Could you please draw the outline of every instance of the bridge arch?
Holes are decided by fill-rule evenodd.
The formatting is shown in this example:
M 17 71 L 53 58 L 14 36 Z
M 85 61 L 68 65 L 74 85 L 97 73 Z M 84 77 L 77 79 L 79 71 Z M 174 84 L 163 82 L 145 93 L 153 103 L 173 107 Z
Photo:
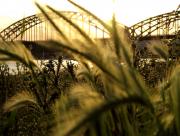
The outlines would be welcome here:
M 57 34 L 52 26 L 50 26 L 47 19 L 40 13 L 41 14 L 37 14 L 29 16 L 18 21 L 12 24 L 0 32 L 1 38 L 6 41 L 14 41 L 18 40 L 29 41 L 35 41 L 42 40 L 55 39 L 57 36 Z M 108 36 L 108 32 L 105 30 L 103 26 L 98 23 L 93 17 L 84 13 L 69 11 L 59 11 L 69 19 L 77 24 L 88 34 L 93 38 L 97 38 L 99 37 L 103 38 Z M 56 21 L 59 26 L 64 30 L 66 29 L 66 33 L 67 33 L 72 37 L 73 29 L 71 26 L 62 19 L 57 17 L 53 17 Z M 78 34 L 74 32 L 74 35 Z M 76 38 L 75 36 L 73 37 Z
M 143 40 L 154 38 L 158 38 L 159 36 L 160 40 L 162 38 L 172 39 L 180 29 L 180 10 L 176 10 L 178 11 L 174 11 L 167 13 L 163 14 L 152 17 L 149 18 L 135 24 L 130 27 L 129 28 L 130 38 L 134 41 Z
M 174 11 L 149 18 L 135 24 L 128 28 L 129 32 L 130 39 L 134 41 L 144 40 L 154 38 L 162 38 L 173 39 L 178 31 L 180 30 L 180 11 L 178 11 L 180 10 Z M 1 37 L 5 40 L 7 41 L 22 40 L 34 41 L 41 40 L 54 39 L 52 38 L 54 37 L 49 35 L 53 35 L 56 37 L 55 31 L 51 30 L 53 28 L 46 28 L 47 24 L 48 26 L 48 21 L 44 18 L 43 18 L 42 14 L 34 14 L 36 15 L 29 16 L 18 21 L 12 24 L 0 32 Z M 90 36 L 91 37 L 95 38 L 102 37 L 100 38 L 107 37 L 108 37 L 108 33 L 104 28 L 103 26 L 102 26 L 93 18 L 91 16 L 84 13 L 69 11 L 59 11 L 68 18 L 77 22 L 78 22 L 81 27 L 82 28 L 87 30 L 85 30 Z M 66 22 L 65 25 L 67 26 L 64 26 L 64 20 L 63 22 L 61 18 L 62 23 L 61 26 L 64 29 L 68 29 L 69 37 L 71 34 L 71 28 Z

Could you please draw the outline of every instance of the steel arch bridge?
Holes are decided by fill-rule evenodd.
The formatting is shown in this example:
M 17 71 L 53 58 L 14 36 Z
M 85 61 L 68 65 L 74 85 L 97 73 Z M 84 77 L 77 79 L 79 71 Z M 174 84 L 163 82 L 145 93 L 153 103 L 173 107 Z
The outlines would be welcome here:
M 41 14 L 36 14 L 22 19 L 12 24 L 0 32 L 1 38 L 6 41 L 15 41 L 19 40 L 24 41 L 42 41 L 50 39 L 57 39 L 58 35 L 54 28 L 50 25 L 47 19 L 40 13 Z M 83 30 L 92 38 L 97 38 L 99 37 L 104 38 L 108 36 L 108 34 L 106 30 L 91 16 L 84 13 L 69 11 L 60 11 L 60 13 L 61 13 L 69 19 L 76 24 Z M 63 30 L 63 31 L 67 36 L 75 39 L 79 36 L 75 30 L 74 28 L 61 18 L 57 17 L 55 14 L 49 13 L 48 13 L 59 28 Z
M 180 29 L 180 10 L 176 10 L 168 13 L 163 14 L 153 17 L 147 19 L 137 23 L 130 27 L 129 28 L 130 38 L 134 41 L 148 40 L 155 39 L 160 39 L 164 38 L 166 39 L 170 39 L 174 38 L 176 34 L 177 34 Z
M 171 39 L 175 38 L 177 34 L 180 30 L 180 10 L 176 10 L 168 13 L 163 14 L 153 17 L 147 19 L 135 24 L 130 27 L 127 27 L 129 32 L 129 36 L 132 41 L 150 40 L 155 38 L 160 39 L 164 38 L 167 39 Z M 0 32 L 1 37 L 5 40 L 8 41 L 22 40 L 25 41 L 36 41 L 41 40 L 56 39 L 58 36 L 54 29 L 49 25 L 48 21 L 44 18 L 42 14 L 37 14 L 35 15 L 29 16 L 18 21 L 9 26 Z M 80 26 L 90 37 L 95 38 L 109 38 L 108 33 L 103 26 L 98 23 L 98 21 L 91 16 L 84 13 L 69 11 L 61 11 L 61 13 L 74 22 Z M 61 29 L 63 29 L 68 36 L 69 37 L 74 38 L 78 38 L 79 35 L 74 31 L 73 32 L 73 28 L 62 19 L 55 16 L 55 21 Z

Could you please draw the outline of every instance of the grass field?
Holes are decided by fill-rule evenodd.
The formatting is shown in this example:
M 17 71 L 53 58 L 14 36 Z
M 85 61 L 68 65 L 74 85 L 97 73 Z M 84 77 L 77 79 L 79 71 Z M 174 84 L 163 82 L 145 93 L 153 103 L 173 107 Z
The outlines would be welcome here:
M 95 18 L 98 22 L 106 28 L 112 41 L 112 45 L 108 46 L 101 43 L 96 42 L 92 39 L 76 24 L 72 22 L 63 15 L 47 5 L 46 9 L 37 3 L 36 5 L 57 31 L 62 38 L 62 41 L 48 41 L 46 45 L 40 45 L 46 48 L 54 49 L 58 51 L 62 51 L 66 54 L 71 54 L 72 58 L 78 62 L 78 66 L 68 62 L 67 67 L 63 68 L 62 59 L 61 55 L 56 62 L 52 60 L 39 66 L 34 62 L 34 58 L 28 50 L 20 43 L 12 43 L 8 46 L 6 42 L 1 42 L 0 51 L 0 61 L 6 61 L 13 60 L 19 62 L 17 66 L 17 73 L 13 75 L 9 72 L 8 66 L 4 64 L 0 65 L 0 112 L 0 134 L 4 136 L 38 135 L 79 136 L 116 136 L 120 135 L 125 136 L 176 136 L 180 135 L 180 106 L 179 102 L 180 98 L 180 68 L 178 59 L 175 61 L 169 61 L 169 54 L 161 48 L 157 46 L 153 47 L 154 51 L 161 58 L 165 60 L 164 62 L 157 62 L 153 60 L 149 63 L 141 62 L 140 59 L 136 59 L 138 65 L 134 68 L 133 55 L 131 49 L 131 42 L 127 40 L 127 35 L 116 23 L 115 15 L 113 16 L 111 25 L 107 24 L 97 17 L 82 7 L 73 2 L 69 1 L 73 5 Z M 76 43 L 69 38 L 64 35 L 62 30 L 58 28 L 46 11 L 48 9 L 68 23 L 82 36 Z

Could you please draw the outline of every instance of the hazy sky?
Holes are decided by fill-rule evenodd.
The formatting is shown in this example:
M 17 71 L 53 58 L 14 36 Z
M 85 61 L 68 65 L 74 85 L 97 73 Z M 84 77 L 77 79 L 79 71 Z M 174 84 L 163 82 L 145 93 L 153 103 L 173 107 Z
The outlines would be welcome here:
M 115 10 L 118 21 L 128 26 L 132 25 L 136 23 L 149 17 L 153 16 L 167 12 L 169 12 L 176 9 L 180 2 L 179 0 L 74 0 L 74 1 L 83 6 L 105 20 L 110 20 L 113 10 L 114 12 Z M 0 30 L 4 29 L 6 27 L 15 21 L 27 16 L 30 15 L 37 13 L 37 9 L 34 4 L 34 0 L 0 0 Z M 48 4 L 54 7 L 59 10 L 77 10 L 65 0 L 35 0 L 41 3 Z M 116 1 L 115 2 L 114 6 L 112 1 Z

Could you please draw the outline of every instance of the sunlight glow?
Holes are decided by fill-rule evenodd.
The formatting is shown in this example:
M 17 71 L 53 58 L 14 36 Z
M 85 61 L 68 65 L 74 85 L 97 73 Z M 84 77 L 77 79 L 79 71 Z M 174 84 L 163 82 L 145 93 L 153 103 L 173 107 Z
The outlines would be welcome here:
M 119 22 L 128 26 L 130 26 L 140 21 L 153 16 L 164 13 L 169 12 L 176 9 L 179 4 L 179 0 L 166 1 L 162 0 L 109 0 L 73 0 L 78 4 L 79 4 L 93 13 L 104 20 L 107 21 L 111 20 L 113 12 L 115 13 L 116 17 Z M 22 18 L 36 13 L 38 12 L 37 8 L 36 8 L 34 3 L 35 1 L 40 3 L 41 4 L 46 4 L 51 6 L 57 9 L 58 10 L 69 10 L 73 11 L 78 10 L 70 4 L 67 0 L 5 0 L 0 2 L 0 18 L 1 20 L 0 25 L 0 29 L 1 29 Z

